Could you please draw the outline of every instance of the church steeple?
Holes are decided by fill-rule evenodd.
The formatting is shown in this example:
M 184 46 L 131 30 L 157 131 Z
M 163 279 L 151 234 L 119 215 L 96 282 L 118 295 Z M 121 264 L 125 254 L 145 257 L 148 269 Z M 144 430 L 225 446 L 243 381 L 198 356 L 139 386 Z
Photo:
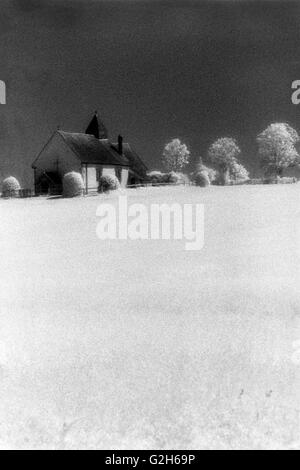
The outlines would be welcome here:
M 96 110 L 94 114 L 94 115 L 87 128 L 85 132 L 86 134 L 90 134 L 95 136 L 98 139 L 107 139 L 108 137 L 108 132 L 105 126 L 102 121 L 98 118 L 98 114 Z

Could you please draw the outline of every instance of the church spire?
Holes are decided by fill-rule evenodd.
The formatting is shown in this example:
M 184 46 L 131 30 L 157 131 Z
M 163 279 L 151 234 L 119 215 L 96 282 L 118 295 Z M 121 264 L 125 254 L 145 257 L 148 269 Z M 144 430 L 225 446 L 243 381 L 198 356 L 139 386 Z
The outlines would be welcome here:
M 106 128 L 102 121 L 98 118 L 98 114 L 96 110 L 94 114 L 94 115 L 87 128 L 85 132 L 86 134 L 90 134 L 95 136 L 98 139 L 107 139 L 108 137 L 108 133 Z

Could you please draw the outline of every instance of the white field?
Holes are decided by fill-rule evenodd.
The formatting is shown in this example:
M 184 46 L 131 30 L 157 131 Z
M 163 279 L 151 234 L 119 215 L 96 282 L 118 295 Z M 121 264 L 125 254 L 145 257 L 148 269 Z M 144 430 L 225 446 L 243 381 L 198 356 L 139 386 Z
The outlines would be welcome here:
M 186 252 L 183 241 L 100 241 L 96 236 L 96 208 L 103 201 L 117 203 L 117 194 L 68 200 L 56 199 L 0 200 L 1 225 L 0 230 L 0 448 L 5 449 L 88 449 L 93 448 L 122 449 L 237 449 L 300 448 L 300 184 L 296 185 L 193 188 L 153 188 L 127 191 L 129 202 L 158 202 L 203 203 L 205 207 L 205 246 L 202 251 Z

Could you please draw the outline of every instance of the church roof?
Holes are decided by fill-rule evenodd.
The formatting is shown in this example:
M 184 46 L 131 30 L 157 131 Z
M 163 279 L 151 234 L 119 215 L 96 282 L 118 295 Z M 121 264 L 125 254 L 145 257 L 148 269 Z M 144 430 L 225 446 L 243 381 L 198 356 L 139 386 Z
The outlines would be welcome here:
M 93 135 L 78 133 L 73 133 L 57 130 L 56 132 L 60 135 L 68 146 L 73 152 L 80 159 L 82 163 L 93 164 L 113 165 L 120 166 L 129 166 L 129 163 L 127 159 L 124 155 L 120 155 L 114 146 L 106 139 L 97 140 Z
M 125 156 L 129 162 L 130 167 L 139 174 L 141 175 L 145 175 L 148 170 L 148 168 L 139 156 L 135 151 L 129 144 L 130 143 L 124 143 L 123 146 L 123 152 Z
M 142 177 L 143 176 L 145 177 L 148 170 L 148 168 L 136 152 L 130 145 L 129 143 L 123 143 L 123 153 L 127 160 L 128 160 L 131 170 L 138 174 L 138 175 Z M 114 143 L 115 144 L 111 144 L 116 148 L 117 148 L 118 144 Z

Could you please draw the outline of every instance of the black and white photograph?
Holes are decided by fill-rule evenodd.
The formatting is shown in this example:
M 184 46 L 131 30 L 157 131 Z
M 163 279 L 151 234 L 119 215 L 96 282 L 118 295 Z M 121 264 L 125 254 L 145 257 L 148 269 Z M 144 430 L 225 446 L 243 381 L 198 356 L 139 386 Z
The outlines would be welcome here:
M 105 450 L 105 464 L 144 468 L 147 451 L 150 465 L 199 465 L 198 450 L 300 450 L 300 0 L 0 0 L 0 450 Z

